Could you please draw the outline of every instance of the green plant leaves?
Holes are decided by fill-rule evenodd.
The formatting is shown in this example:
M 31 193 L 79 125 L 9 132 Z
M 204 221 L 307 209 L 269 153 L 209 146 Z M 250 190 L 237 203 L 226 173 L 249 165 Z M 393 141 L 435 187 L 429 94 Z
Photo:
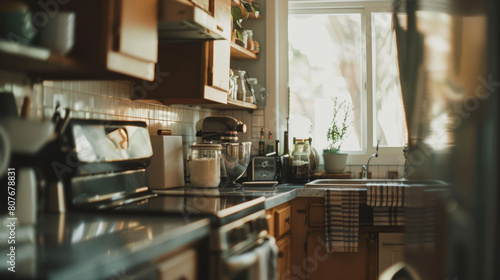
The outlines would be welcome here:
M 343 140 L 349 134 L 349 129 L 352 125 L 351 116 L 352 109 L 350 105 L 345 101 L 339 103 L 338 99 L 336 98 L 334 99 L 333 118 L 331 124 L 327 131 L 327 139 L 330 143 L 329 142 L 328 150 L 332 151 L 339 150 Z M 338 115 L 342 113 L 344 115 Z
M 236 21 L 243 19 L 243 14 L 240 7 L 238 6 L 233 6 L 231 9 L 231 14 L 233 19 L 238 20 Z

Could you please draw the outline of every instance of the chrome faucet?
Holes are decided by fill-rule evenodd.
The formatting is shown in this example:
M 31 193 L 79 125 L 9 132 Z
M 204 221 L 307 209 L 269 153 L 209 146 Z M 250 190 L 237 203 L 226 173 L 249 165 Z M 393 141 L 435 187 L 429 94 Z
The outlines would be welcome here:
M 374 157 L 378 157 L 379 144 L 379 140 L 377 140 L 376 153 L 372 154 L 369 159 L 368 158 L 367 164 L 362 166 L 362 173 L 361 178 L 364 179 L 368 179 L 368 172 L 369 164 L 372 158 Z

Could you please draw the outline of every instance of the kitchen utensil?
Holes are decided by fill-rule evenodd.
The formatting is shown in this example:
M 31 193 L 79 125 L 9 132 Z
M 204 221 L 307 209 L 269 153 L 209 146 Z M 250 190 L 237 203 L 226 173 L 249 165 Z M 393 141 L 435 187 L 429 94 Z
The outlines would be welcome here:
M 23 99 L 23 103 L 22 104 L 20 117 L 23 119 L 29 119 L 31 103 L 31 99 L 29 96 L 25 96 Z
M 64 12 L 60 11 L 55 15 L 49 18 L 45 26 L 41 27 L 40 34 L 40 44 L 45 47 L 46 47 L 59 54 L 64 55 L 69 52 L 72 48 L 74 44 L 74 35 L 75 31 L 76 17 L 75 13 L 71 12 Z
M 157 135 L 172 135 L 172 130 L 169 130 L 161 129 L 157 131 Z
M 199 188 L 216 188 L 219 186 L 221 179 L 221 152 L 222 146 L 219 144 L 214 144 L 196 143 L 190 146 L 191 152 L 189 161 L 190 173 L 190 181 L 192 186 Z
M 245 172 L 249 164 L 251 155 L 251 142 L 235 143 L 228 142 L 226 143 L 222 143 L 222 155 L 229 182 L 234 185 L 236 184 L 235 181 L 241 177 Z
M 184 186 L 184 169 L 182 141 L 182 136 L 169 136 L 151 135 L 151 142 L 153 149 L 153 156 L 150 164 L 147 169 L 149 185 L 151 189 L 164 189 Z
M 9 117 L 18 118 L 18 113 L 15 98 L 12 92 L 0 92 L 0 118 L 3 117 Z

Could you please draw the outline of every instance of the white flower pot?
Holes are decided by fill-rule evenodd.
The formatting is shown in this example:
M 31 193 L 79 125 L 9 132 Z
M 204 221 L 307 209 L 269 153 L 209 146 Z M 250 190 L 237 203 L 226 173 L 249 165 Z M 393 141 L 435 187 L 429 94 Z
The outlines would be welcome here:
M 340 173 L 344 172 L 346 164 L 348 154 L 338 153 L 323 153 L 324 165 L 325 171 L 329 173 Z

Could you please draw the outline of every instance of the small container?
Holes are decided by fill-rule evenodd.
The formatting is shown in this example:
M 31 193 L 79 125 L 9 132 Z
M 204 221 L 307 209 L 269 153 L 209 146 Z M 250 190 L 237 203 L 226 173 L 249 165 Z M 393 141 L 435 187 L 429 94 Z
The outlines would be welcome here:
M 221 157 L 222 145 L 215 144 L 196 143 L 190 146 L 191 152 L 189 161 L 190 173 L 190 182 L 193 187 L 202 188 L 216 188 L 220 185 L 221 171 Z
M 310 164 L 309 159 L 310 149 L 308 140 L 304 139 L 294 139 L 294 149 L 292 153 L 293 162 L 292 169 L 292 175 L 291 180 L 295 183 L 303 183 L 309 181 L 310 177 Z
M 253 31 L 251 30 L 246 30 L 247 36 L 247 42 L 246 49 L 253 52 L 254 48 Z

